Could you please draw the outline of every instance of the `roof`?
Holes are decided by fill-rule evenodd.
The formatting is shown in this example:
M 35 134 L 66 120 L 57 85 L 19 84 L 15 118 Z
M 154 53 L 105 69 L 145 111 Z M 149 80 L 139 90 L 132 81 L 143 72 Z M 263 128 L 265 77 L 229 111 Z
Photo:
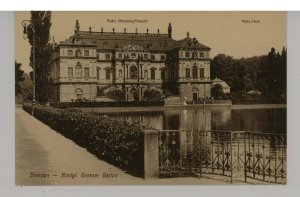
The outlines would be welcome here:
M 212 82 L 213 86 L 218 84 L 222 86 L 222 88 L 230 88 L 230 86 L 224 81 L 220 79 L 216 78 L 213 80 L 212 79 L 213 84 Z
M 198 42 L 195 38 L 191 39 L 188 34 L 187 38 L 177 41 L 171 38 L 170 34 L 150 33 L 137 33 L 115 32 L 108 32 L 78 31 L 75 30 L 75 34 L 69 37 L 66 41 L 61 43 L 61 45 L 73 45 L 75 40 L 79 40 L 80 45 L 96 45 L 98 50 L 105 50 L 109 49 L 110 50 L 123 47 L 131 44 L 138 45 L 144 48 L 144 50 L 151 51 L 166 51 L 172 49 L 180 48 L 191 49 L 210 49 L 210 48 Z
M 181 40 L 177 41 L 177 47 L 181 48 L 190 49 L 195 49 L 193 48 L 199 49 L 203 49 L 210 50 L 210 48 L 198 42 L 199 41 L 195 38 L 190 38 L 189 36 Z
M 121 48 L 127 45 L 133 44 L 138 45 L 142 47 L 146 50 L 153 51 L 153 50 L 158 51 L 164 51 L 168 50 L 176 45 L 176 41 L 172 38 L 168 38 L 168 34 L 150 34 L 142 33 L 144 34 L 136 33 L 126 33 L 104 32 L 79 32 L 79 34 L 73 35 L 66 40 L 63 44 L 74 44 L 74 39 L 79 39 L 81 45 L 96 45 L 98 49 L 110 49 Z
M 256 95 L 254 94 L 258 95 L 262 94 L 260 91 L 256 90 L 251 90 L 247 92 L 247 94 Z

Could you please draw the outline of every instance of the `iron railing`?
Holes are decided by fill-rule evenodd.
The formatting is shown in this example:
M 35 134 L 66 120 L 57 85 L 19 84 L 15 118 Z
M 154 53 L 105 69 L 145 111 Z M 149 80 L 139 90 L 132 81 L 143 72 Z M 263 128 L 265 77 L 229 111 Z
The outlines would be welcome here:
M 219 175 L 229 177 L 231 182 L 236 181 L 248 181 L 248 179 L 267 182 L 285 184 L 287 177 L 286 150 L 286 134 L 261 133 L 238 131 L 226 131 L 198 130 L 194 131 L 188 130 L 163 130 L 158 132 L 159 160 L 159 177 L 197 176 L 201 178 L 205 174 Z

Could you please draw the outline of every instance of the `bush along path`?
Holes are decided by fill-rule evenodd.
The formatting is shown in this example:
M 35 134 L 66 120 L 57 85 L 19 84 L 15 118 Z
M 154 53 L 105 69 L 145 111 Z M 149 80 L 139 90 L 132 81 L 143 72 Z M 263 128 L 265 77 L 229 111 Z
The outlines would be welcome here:
M 65 109 L 65 110 L 53 108 L 48 106 L 35 105 L 34 116 L 38 119 L 66 137 L 72 140 L 80 146 L 85 148 L 99 158 L 110 163 L 135 176 L 143 177 L 144 173 L 144 135 L 142 130 L 147 129 L 143 125 L 136 123 L 131 123 L 111 118 L 104 115 L 98 115 L 90 112 L 86 113 L 73 109 Z M 32 108 L 31 104 L 24 104 L 23 109 L 30 114 Z

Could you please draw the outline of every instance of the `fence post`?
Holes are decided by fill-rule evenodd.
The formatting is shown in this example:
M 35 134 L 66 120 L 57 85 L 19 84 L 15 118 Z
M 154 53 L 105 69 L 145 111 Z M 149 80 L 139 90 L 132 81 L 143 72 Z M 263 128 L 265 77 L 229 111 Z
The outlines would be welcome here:
M 247 181 L 247 156 L 246 149 L 247 151 L 246 146 L 246 138 L 247 134 L 248 133 L 244 132 L 244 178 L 246 183 Z
M 230 143 L 231 149 L 230 149 L 231 163 L 231 184 L 233 181 L 233 144 L 232 139 L 233 135 L 232 137 L 233 133 L 234 132 L 230 132 Z
M 159 176 L 159 155 L 158 138 L 158 134 L 159 134 L 157 130 L 144 130 L 144 176 L 145 179 L 152 178 L 158 178 Z

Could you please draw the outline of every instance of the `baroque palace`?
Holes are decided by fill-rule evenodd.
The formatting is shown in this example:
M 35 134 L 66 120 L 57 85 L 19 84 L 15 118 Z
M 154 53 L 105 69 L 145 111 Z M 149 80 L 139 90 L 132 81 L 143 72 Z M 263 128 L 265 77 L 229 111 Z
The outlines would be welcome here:
M 188 32 L 186 38 L 179 40 L 172 39 L 172 27 L 170 23 L 168 26 L 168 34 L 162 34 L 158 29 L 156 33 L 149 33 L 148 28 L 145 33 L 138 33 L 138 29 L 133 33 L 127 33 L 125 28 L 123 32 L 115 32 L 115 28 L 110 32 L 105 32 L 102 27 L 100 32 L 94 32 L 90 26 L 89 31 L 80 31 L 80 26 L 78 20 L 76 20 L 74 34 L 59 44 L 55 44 L 51 65 L 51 101 L 58 102 L 67 102 L 79 100 L 103 101 L 108 100 L 107 93 L 116 89 L 121 90 L 125 95 L 124 100 L 129 101 L 144 101 L 144 91 L 153 89 L 160 94 L 162 98 L 168 95 L 178 95 L 181 100 L 196 100 L 200 98 L 211 96 L 210 61 L 209 54 L 211 49 L 198 42 L 197 38 L 191 38 Z

